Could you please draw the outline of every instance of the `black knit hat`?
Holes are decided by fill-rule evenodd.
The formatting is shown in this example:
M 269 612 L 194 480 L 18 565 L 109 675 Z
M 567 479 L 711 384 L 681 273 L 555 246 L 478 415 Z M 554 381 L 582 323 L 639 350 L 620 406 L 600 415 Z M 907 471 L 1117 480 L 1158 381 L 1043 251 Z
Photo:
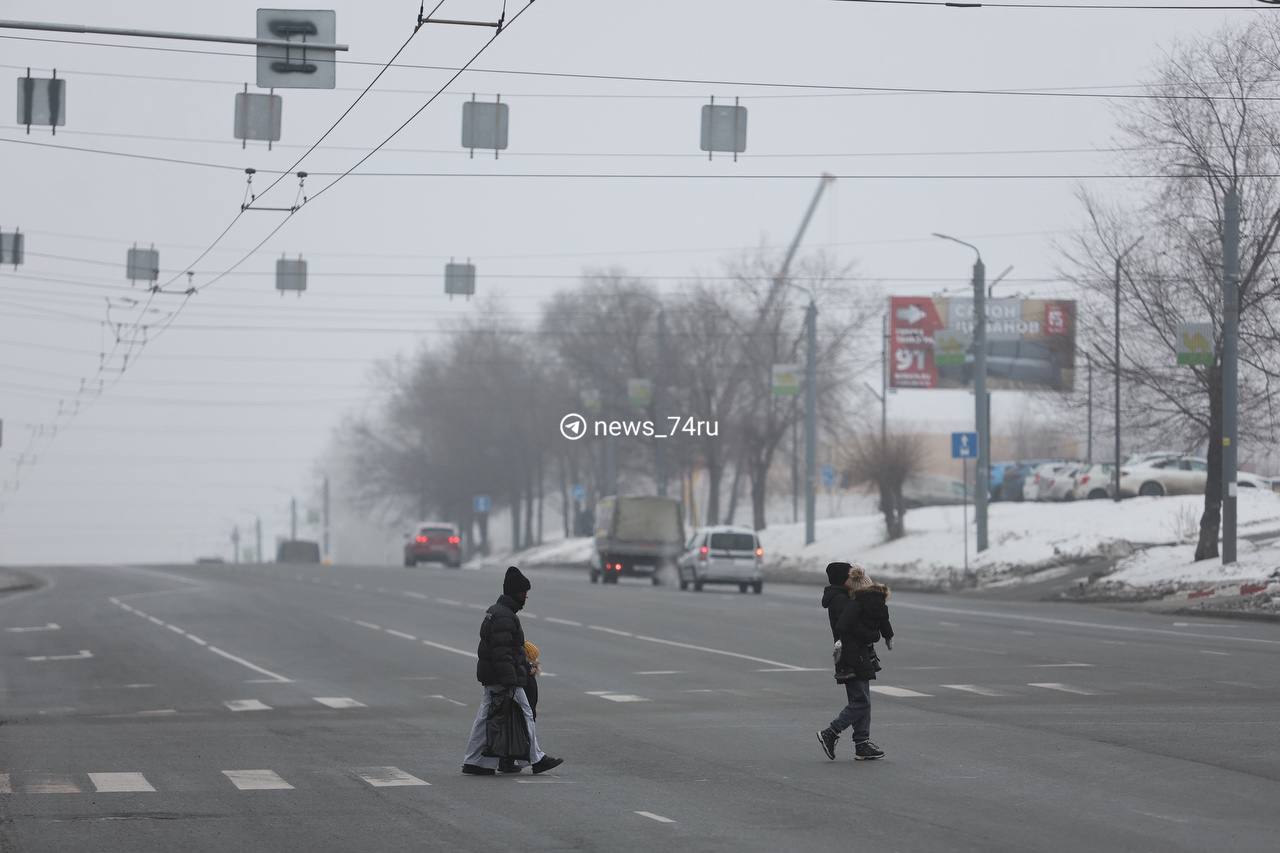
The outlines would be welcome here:
M 843 585 L 848 577 L 852 567 L 850 563 L 846 562 L 830 562 L 826 567 L 826 572 L 830 585 L 837 586 Z
M 507 570 L 503 584 L 503 593 L 514 598 L 518 598 L 524 593 L 531 589 L 531 583 L 520 571 L 516 566 L 510 566 Z

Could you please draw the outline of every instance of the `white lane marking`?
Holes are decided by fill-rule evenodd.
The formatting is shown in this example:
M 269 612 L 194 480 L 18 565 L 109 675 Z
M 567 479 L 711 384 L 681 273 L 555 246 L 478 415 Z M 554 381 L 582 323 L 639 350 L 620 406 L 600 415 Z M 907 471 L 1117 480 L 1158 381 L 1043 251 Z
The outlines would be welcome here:
M 229 710 L 235 712 L 271 710 L 271 707 L 260 701 L 255 699 L 245 699 L 243 700 L 230 700 L 223 703 Z
M 147 781 L 142 773 L 134 772 L 106 772 L 92 773 L 87 774 L 95 789 L 99 793 L 154 792 L 154 787 Z
M 176 626 L 171 624 L 167 624 L 166 627 L 170 630 L 180 635 L 186 636 L 186 632 L 182 629 Z
M 179 712 L 175 709 L 167 708 L 169 709 L 163 709 L 147 710 L 136 712 L 133 716 L 164 716 L 173 715 Z
M 958 623 L 947 621 L 940 621 L 935 624 L 947 627 L 959 627 Z
M 811 668 L 785 666 L 787 667 L 777 667 L 758 669 L 754 671 L 759 672 L 766 672 L 770 673 L 779 672 L 823 672 L 828 671 L 831 667 Z
M 468 651 L 426 640 L 420 640 L 423 645 L 474 659 L 476 653 L 473 651 Z
M 624 637 L 635 637 L 633 633 L 629 632 L 596 625 L 587 625 L 589 629 Z
M 353 589 L 363 591 L 365 587 L 361 584 L 354 584 L 352 587 Z
M 367 707 L 365 704 L 348 697 L 312 697 L 315 701 L 334 709 L 342 709 Z
M 927 698 L 933 695 L 908 689 L 884 685 L 872 685 L 870 689 L 874 692 L 888 696 L 902 698 Z
M 417 592 L 411 591 L 404 591 L 402 594 L 409 597 L 421 600 L 429 600 L 429 597 L 423 594 Z
M 33 794 L 74 794 L 82 792 L 80 787 L 68 777 L 48 774 L 36 774 L 25 787 L 23 792 Z
M 292 679 L 287 678 L 283 676 L 256 665 L 248 661 L 226 652 L 209 644 L 208 650 L 225 658 L 240 664 L 251 670 L 266 676 L 275 681 L 282 683 L 292 683 Z
M 1088 663 L 1077 663 L 1071 662 L 1069 663 L 1048 664 L 1034 665 L 1030 665 L 1030 668 L 1090 668 L 1095 665 Z
M 1075 687 L 1061 683 L 1028 683 L 1029 686 L 1050 690 L 1080 695 L 1084 695 L 1088 696 L 1099 695 L 1097 692 Z
M 133 689 L 150 688 L 156 686 L 151 683 L 131 683 L 123 685 L 124 688 L 129 689 Z
M 465 707 L 466 703 L 450 698 L 441 694 L 432 694 L 427 697 L 429 698 L 438 699 L 446 701 L 458 706 Z
M 417 641 L 417 636 L 388 628 L 385 630 L 388 634 L 405 639 Z
M 359 620 L 354 620 L 354 624 L 374 630 L 381 630 L 381 626 L 376 624 Z
M 1225 652 L 1208 650 L 1201 650 L 1201 654 L 1220 656 L 1230 656 L 1230 654 Z
M 595 696 L 602 699 L 620 703 L 643 702 L 651 701 L 649 699 L 632 694 L 626 694 L 616 693 L 609 691 L 586 691 L 587 695 Z
M 293 787 L 272 770 L 266 769 L 259 770 L 227 770 L 221 771 L 232 783 L 238 790 L 274 790 L 293 789 Z
M 1035 632 L 1031 631 L 1023 630 L 1013 630 L 1012 633 L 1016 635 L 1027 636 L 1035 636 Z
M 69 660 L 88 659 L 93 657 L 92 651 L 87 650 L 80 650 L 77 654 L 29 656 L 25 658 L 29 661 L 39 662 L 48 661 L 62 661 Z
M 688 693 L 698 693 L 703 694 L 717 692 L 713 689 L 708 689 L 705 688 L 701 689 L 686 689 L 681 692 Z
M 933 612 L 1045 624 L 1131 633 L 1143 633 L 1184 638 L 1206 639 L 1280 646 L 1280 640 L 1249 637 L 1215 635 L 1146 627 L 1117 625 L 1076 620 L 989 611 L 963 609 L 904 602 L 896 602 L 898 608 L 912 609 Z M 1229 626 L 1233 629 L 1244 626 Z M 1214 626 L 1220 628 L 1227 626 Z
M 155 624 L 163 627 L 165 624 L 163 621 L 153 616 L 148 615 L 146 618 Z
M 462 602 L 456 600 L 444 598 L 438 598 L 437 601 L 438 603 L 447 605 L 452 606 L 463 606 Z
M 535 619 L 539 619 L 540 617 L 533 613 L 526 611 L 521 610 L 521 618 Z
M 633 812 L 638 815 L 657 822 L 667 824 L 673 824 L 677 821 L 651 812 L 638 810 Z
M 478 610 L 487 610 L 487 607 L 485 605 L 470 603 L 465 603 L 464 606 L 471 609 Z
M 361 779 L 373 787 L 427 786 L 431 784 L 423 780 L 393 766 L 377 767 L 354 768 L 353 772 Z
M 21 627 L 12 627 L 4 629 L 6 632 L 19 633 L 53 631 L 60 630 L 60 626 L 56 623 L 50 622 L 43 626 Z
M 11 794 L 12 790 L 10 776 L 8 773 L 0 773 L 0 794 Z
M 1000 697 L 1006 695 L 997 691 L 988 688 L 970 684 L 944 684 L 939 686 L 949 689 L 970 693 L 988 697 Z
M 804 670 L 805 668 L 785 663 L 729 651 L 687 643 L 646 636 L 637 634 L 633 637 L 638 640 L 725 656 L 742 659 L 788 670 Z
M 640 671 L 632 673 L 635 675 L 640 675 L 644 676 L 649 675 L 662 675 L 683 674 L 684 671 L 668 670 L 655 670 L 653 671 Z
M 208 646 L 208 642 L 193 634 L 187 633 L 187 638 L 196 643 L 202 646 Z
M 547 779 L 518 779 L 515 781 L 519 784 L 574 784 L 573 781 L 553 778 Z
M 546 617 L 546 621 L 552 623 L 576 627 L 582 627 L 583 623 L 577 621 L 552 617 Z

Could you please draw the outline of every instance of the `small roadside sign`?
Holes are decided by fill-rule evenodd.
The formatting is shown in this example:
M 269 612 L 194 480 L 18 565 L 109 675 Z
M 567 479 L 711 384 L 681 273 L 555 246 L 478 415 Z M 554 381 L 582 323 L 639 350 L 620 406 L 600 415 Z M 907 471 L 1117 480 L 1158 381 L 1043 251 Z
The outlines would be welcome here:
M 475 513 L 480 514 L 485 514 L 489 512 L 491 508 L 491 499 L 489 495 L 476 495 L 473 499 L 473 508 Z
M 773 364 L 771 370 L 771 381 L 772 397 L 794 397 L 799 394 L 801 383 L 801 367 L 797 364 Z
M 952 432 L 951 455 L 953 459 L 965 459 L 978 457 L 978 441 L 976 432 Z
M 586 488 L 581 484 L 575 484 L 572 489 L 572 494 L 575 501 L 583 501 L 586 497 Z
M 835 481 L 835 467 L 829 464 L 827 464 L 822 466 L 821 475 L 824 487 L 828 489 L 833 488 Z
M 1178 328 L 1177 351 L 1177 364 L 1181 366 L 1193 366 L 1197 365 L 1212 366 L 1214 359 L 1214 331 L 1212 323 L 1182 323 Z

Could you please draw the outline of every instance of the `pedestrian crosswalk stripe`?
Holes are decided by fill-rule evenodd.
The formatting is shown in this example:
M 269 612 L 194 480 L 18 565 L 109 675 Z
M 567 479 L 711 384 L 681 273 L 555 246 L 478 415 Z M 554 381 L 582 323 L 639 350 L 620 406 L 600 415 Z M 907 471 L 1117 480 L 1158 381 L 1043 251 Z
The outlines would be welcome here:
M 80 787 L 68 777 L 49 774 L 34 774 L 24 787 L 24 793 L 41 794 L 73 794 L 82 792 Z
M 268 769 L 258 770 L 227 770 L 221 771 L 232 783 L 238 790 L 271 790 L 294 789 L 291 785 L 273 771 Z
M 1060 683 L 1028 683 L 1028 686 L 1080 695 L 1084 695 L 1088 696 L 1099 695 L 1097 692 Z
M 355 768 L 354 771 L 357 776 L 371 786 L 379 787 L 422 786 L 431 784 L 393 766 L 386 767 L 375 767 Z
M 990 697 L 1000 697 L 1006 695 L 997 691 L 988 688 L 970 684 L 943 684 L 942 687 L 949 689 Z
M 88 774 L 90 780 L 98 793 L 147 792 L 155 792 L 154 787 L 147 781 L 142 773 L 132 772 L 101 772 Z
M 358 708 L 367 707 L 365 704 L 348 697 L 313 697 L 315 701 L 334 709 Z
M 265 710 L 271 710 L 271 707 L 260 701 L 255 699 L 247 699 L 243 700 L 230 700 L 223 703 L 230 710 L 234 712 Z
M 651 700 L 634 694 L 628 694 L 616 693 L 608 691 L 588 691 L 587 694 L 611 701 L 620 703 L 639 702 L 646 702 Z
M 927 698 L 933 695 L 903 688 L 881 685 L 872 685 L 870 689 L 874 692 L 888 696 L 900 698 Z

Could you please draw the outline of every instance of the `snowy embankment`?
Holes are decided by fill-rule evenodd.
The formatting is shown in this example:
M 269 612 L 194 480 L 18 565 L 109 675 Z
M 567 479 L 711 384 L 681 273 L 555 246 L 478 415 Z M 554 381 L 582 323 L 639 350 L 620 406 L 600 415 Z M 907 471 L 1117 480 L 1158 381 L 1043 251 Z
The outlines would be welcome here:
M 1118 504 L 1103 500 L 1066 503 L 997 503 L 990 505 L 989 549 L 979 556 L 974 551 L 972 507 L 968 514 L 970 583 L 997 584 L 1018 576 L 1096 557 L 1120 558 L 1120 570 L 1106 578 L 1107 582 L 1146 586 L 1186 582 L 1267 577 L 1280 563 L 1280 550 L 1258 550 L 1241 540 L 1241 563 L 1228 578 L 1218 573 L 1220 560 L 1190 564 L 1203 500 L 1200 496 L 1129 499 Z M 964 580 L 963 508 L 950 506 L 911 510 L 906 517 L 907 536 L 894 542 L 885 542 L 883 520 L 879 515 L 861 515 L 818 520 L 815 544 L 804 546 L 804 524 L 775 524 L 759 533 L 770 574 L 820 579 L 825 565 L 834 559 L 860 563 L 875 577 L 916 586 L 941 587 Z M 1240 533 L 1280 530 L 1280 494 L 1241 492 L 1238 509 Z M 522 565 L 586 565 L 591 555 L 591 538 L 572 538 L 527 550 L 511 558 Z

